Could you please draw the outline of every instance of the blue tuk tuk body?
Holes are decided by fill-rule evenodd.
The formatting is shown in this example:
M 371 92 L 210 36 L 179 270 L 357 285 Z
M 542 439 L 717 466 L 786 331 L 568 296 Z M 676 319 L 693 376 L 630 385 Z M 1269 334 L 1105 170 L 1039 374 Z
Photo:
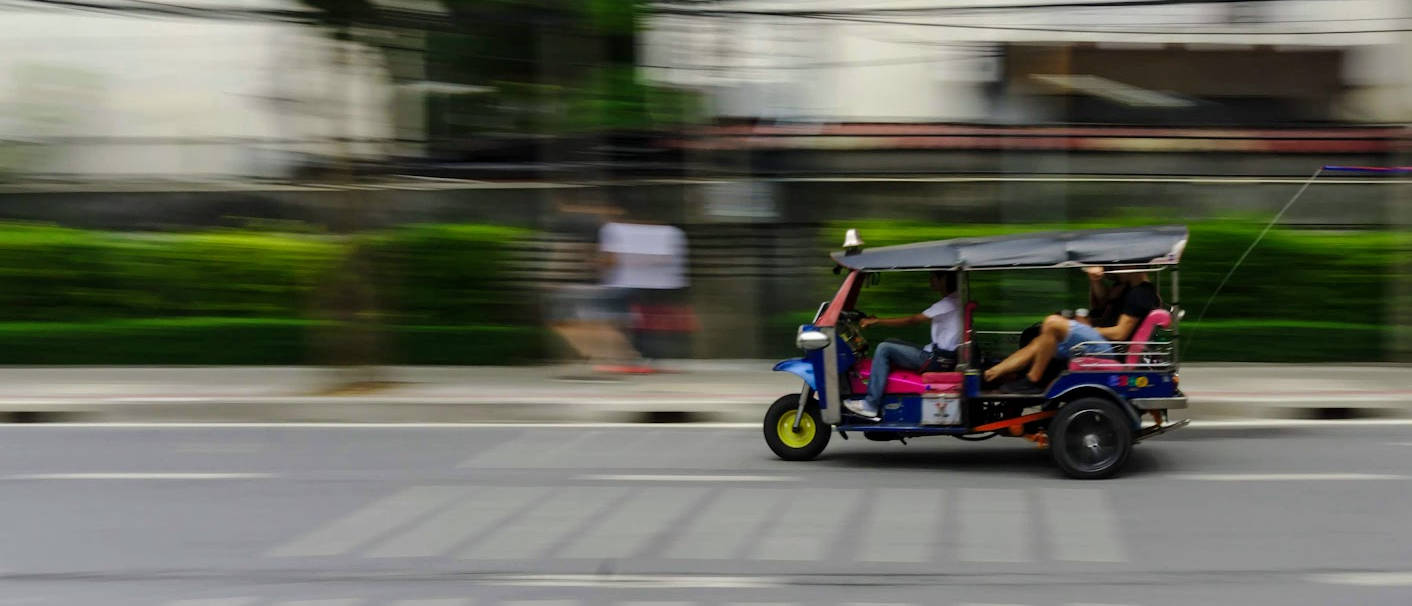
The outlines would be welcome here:
M 1170 422 L 1167 411 L 1187 406 L 1179 384 L 1176 342 L 1181 311 L 1177 302 L 1177 265 L 1188 238 L 1185 226 L 1167 226 L 1139 229 L 1074 231 L 941 241 L 863 250 L 855 247 L 832 257 L 847 275 L 835 296 L 821 308 L 813 322 L 799 327 L 797 343 L 805 355 L 779 362 L 773 369 L 801 377 L 801 393 L 782 396 L 766 414 L 764 430 L 767 443 L 782 459 L 801 460 L 818 457 L 834 430 L 846 439 L 852 431 L 874 440 L 892 440 L 931 435 L 950 435 L 972 440 L 1002 436 L 1023 437 L 1049 449 L 1059 467 L 1072 478 L 1106 478 L 1120 471 L 1134 443 L 1185 425 L 1186 421 Z M 967 301 L 968 271 L 1074 268 L 1096 265 L 1135 271 L 1169 271 L 1170 308 L 1154 309 L 1127 342 L 1105 342 L 1103 354 L 1075 352 L 1056 370 L 1040 395 L 1012 395 L 985 389 L 972 322 L 977 303 L 965 305 L 964 328 L 957 369 L 946 373 L 891 372 L 878 420 L 862 418 L 841 405 L 845 399 L 862 396 L 870 372 L 867 346 L 857 322 L 863 317 L 854 305 L 869 274 L 892 271 L 957 270 L 960 300 Z

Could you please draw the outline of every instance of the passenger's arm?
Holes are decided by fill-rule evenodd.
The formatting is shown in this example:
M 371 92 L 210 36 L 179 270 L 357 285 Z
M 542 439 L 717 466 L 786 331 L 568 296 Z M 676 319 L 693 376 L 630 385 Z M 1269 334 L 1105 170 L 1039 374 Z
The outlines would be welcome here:
M 1097 311 L 1103 309 L 1106 304 L 1109 286 L 1103 279 L 1104 271 L 1102 267 L 1086 267 L 1084 270 L 1088 276 L 1090 283 L 1090 309 Z
M 1096 329 L 1104 338 L 1110 341 L 1121 341 L 1126 340 L 1128 336 L 1132 334 L 1140 322 L 1140 319 L 1130 315 L 1124 314 L 1119 319 L 1116 325 L 1109 327 L 1101 327 Z
M 860 323 L 861 327 L 866 328 L 872 326 L 899 327 L 922 323 L 930 322 L 931 318 L 922 313 L 918 313 L 913 315 L 889 318 L 882 318 L 870 317 L 862 319 Z

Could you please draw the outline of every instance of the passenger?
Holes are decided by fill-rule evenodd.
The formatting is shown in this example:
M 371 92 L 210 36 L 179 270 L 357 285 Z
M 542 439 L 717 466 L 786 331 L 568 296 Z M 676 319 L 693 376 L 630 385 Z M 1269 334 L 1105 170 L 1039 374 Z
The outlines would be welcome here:
M 1098 313 L 1092 325 L 1053 314 L 1043 321 L 1040 332 L 1030 343 L 984 373 L 984 381 L 991 382 L 1028 367 L 1027 374 L 1000 387 L 1001 392 L 1015 394 L 1038 394 L 1044 392 L 1044 386 L 1040 384 L 1052 358 L 1067 359 L 1073 348 L 1081 343 L 1128 340 L 1149 313 L 1160 306 L 1160 299 L 1146 272 L 1122 273 L 1115 275 L 1122 300 L 1113 300 L 1111 291 L 1102 283 L 1105 273 L 1102 267 L 1088 267 L 1091 301 L 1110 303 Z M 1087 352 L 1106 351 L 1106 347 L 1091 344 L 1085 348 Z
M 890 318 L 867 317 L 860 322 L 861 327 L 879 326 L 898 327 L 930 322 L 931 342 L 922 349 L 907 343 L 890 340 L 879 344 L 874 353 L 866 398 L 862 400 L 849 400 L 844 403 L 849 409 L 865 417 L 877 420 L 890 371 L 895 368 L 923 371 L 950 370 L 947 366 L 954 367 L 962 330 L 962 308 L 957 291 L 957 277 L 954 271 L 933 271 L 930 275 L 930 287 L 943 295 L 941 299 L 923 311 L 914 315 Z

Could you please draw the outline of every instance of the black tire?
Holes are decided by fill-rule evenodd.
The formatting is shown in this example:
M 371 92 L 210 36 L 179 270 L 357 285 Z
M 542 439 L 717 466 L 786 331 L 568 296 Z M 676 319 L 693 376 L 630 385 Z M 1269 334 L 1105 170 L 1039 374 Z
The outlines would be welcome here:
M 779 398 L 770 406 L 764 418 L 763 428 L 766 442 L 772 451 L 782 459 L 792 461 L 810 460 L 816 458 L 826 447 L 831 437 L 831 427 L 822 421 L 817 401 L 812 398 L 806 404 L 800 432 L 792 431 L 793 420 L 798 408 L 799 394 L 789 394 Z M 780 432 L 788 432 L 783 436 Z
M 1076 400 L 1063 406 L 1048 427 L 1049 449 L 1054 460 L 1065 474 L 1075 479 L 1101 479 L 1114 476 L 1122 469 L 1131 454 L 1133 443 L 1130 416 L 1117 404 L 1104 398 L 1090 397 Z

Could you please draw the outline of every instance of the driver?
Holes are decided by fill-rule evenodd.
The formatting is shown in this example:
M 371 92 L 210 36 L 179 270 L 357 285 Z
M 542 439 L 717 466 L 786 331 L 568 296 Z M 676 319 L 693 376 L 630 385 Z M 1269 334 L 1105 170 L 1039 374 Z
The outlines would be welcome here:
M 1085 267 L 1090 279 L 1091 299 L 1109 301 L 1093 325 L 1053 314 L 1043 321 L 1039 334 L 1028 344 L 985 372 L 984 381 L 992 382 L 1008 374 L 1029 368 L 1025 375 L 1000 387 L 1002 393 L 1033 395 L 1042 393 L 1045 387 L 1040 384 L 1052 358 L 1068 358 L 1072 349 L 1084 343 L 1096 343 L 1083 346 L 1089 352 L 1106 351 L 1109 346 L 1095 345 L 1106 341 L 1126 341 L 1151 311 L 1162 304 L 1155 286 L 1146 272 L 1114 273 L 1118 288 L 1111 294 L 1102 283 L 1104 272 L 1103 267 Z
M 885 341 L 875 349 L 866 399 L 844 401 L 845 406 L 857 414 L 873 420 L 879 420 L 879 412 L 891 368 L 901 368 L 920 371 L 938 370 L 949 364 L 954 366 L 962 329 L 961 306 L 957 292 L 957 277 L 954 271 L 932 271 L 930 275 L 930 287 L 943 295 L 941 299 L 923 311 L 914 315 L 889 318 L 866 317 L 861 320 L 860 327 L 865 328 L 875 325 L 897 327 L 930 322 L 931 343 L 923 348 L 893 340 Z

